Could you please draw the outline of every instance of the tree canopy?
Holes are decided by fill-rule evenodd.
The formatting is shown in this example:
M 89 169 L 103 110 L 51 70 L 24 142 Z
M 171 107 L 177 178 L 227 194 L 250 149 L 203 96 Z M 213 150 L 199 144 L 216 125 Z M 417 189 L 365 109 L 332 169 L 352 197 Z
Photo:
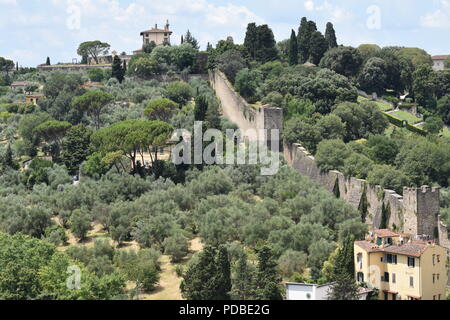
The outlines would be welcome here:
M 99 60 L 98 58 L 101 54 L 106 55 L 109 51 L 111 46 L 107 43 L 97 40 L 95 41 L 89 41 L 81 43 L 78 48 L 77 52 L 79 56 L 89 56 L 95 60 L 96 64 L 99 64 Z

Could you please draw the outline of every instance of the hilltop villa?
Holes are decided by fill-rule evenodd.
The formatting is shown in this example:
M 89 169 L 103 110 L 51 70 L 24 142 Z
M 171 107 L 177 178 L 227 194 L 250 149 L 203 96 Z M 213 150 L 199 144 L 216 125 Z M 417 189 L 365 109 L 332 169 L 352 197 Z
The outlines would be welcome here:
M 435 55 L 437 56 L 432 56 L 433 65 L 433 69 L 436 71 L 441 71 L 445 69 L 445 60 L 450 56 L 448 55 Z
M 165 27 L 164 25 L 164 29 L 159 29 L 157 24 L 155 24 L 155 27 L 149 30 L 144 31 L 139 34 L 143 37 L 143 46 L 152 42 L 153 42 L 158 46 L 169 44 L 170 46 L 170 38 L 173 33 L 174 32 L 170 31 L 170 26 L 169 21 L 167 21 Z M 133 51 L 134 53 L 138 53 L 143 51 L 144 50 L 141 49 Z

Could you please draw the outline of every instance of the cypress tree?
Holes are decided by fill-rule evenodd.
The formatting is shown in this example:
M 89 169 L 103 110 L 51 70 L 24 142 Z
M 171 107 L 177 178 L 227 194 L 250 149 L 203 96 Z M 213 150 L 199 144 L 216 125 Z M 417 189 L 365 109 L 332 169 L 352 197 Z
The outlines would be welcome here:
M 215 287 L 217 291 L 215 298 L 217 300 L 230 300 L 230 296 L 229 294 L 232 288 L 231 279 L 231 269 L 229 260 L 228 256 L 228 252 L 225 246 L 221 246 L 217 254 L 217 261 L 216 263 L 217 267 L 215 281 Z
M 205 121 L 207 112 L 208 110 L 208 103 L 206 97 L 207 96 L 201 95 L 196 98 L 195 108 L 194 109 L 194 113 L 195 121 Z
M 4 154 L 1 160 L 2 160 L 2 164 L 6 167 L 14 168 L 16 167 L 13 159 L 13 155 L 12 150 L 10 145 L 9 143 Z
M 247 27 L 246 36 L 245 35 L 244 45 L 249 55 L 252 59 L 255 59 L 256 55 L 256 51 L 258 46 L 258 41 L 257 28 L 256 23 L 249 23 Z
M 297 38 L 294 30 L 292 30 L 291 36 L 289 44 L 289 61 L 290 65 L 294 65 L 298 64 L 298 49 Z
M 333 272 L 335 280 L 339 279 L 340 276 L 349 277 L 353 278 L 355 273 L 354 264 L 354 238 L 351 236 L 347 236 L 343 243 L 343 245 L 338 251 L 335 261 Z
M 352 277 L 345 275 L 340 275 L 336 278 L 335 283 L 332 287 L 327 300 L 340 300 L 344 301 L 353 300 L 358 300 L 359 298 L 358 293 L 359 287 L 355 280 L 353 276 Z
M 194 48 L 198 50 L 199 49 L 199 45 L 197 39 L 193 37 L 190 31 L 188 29 L 187 32 L 183 40 L 183 43 L 187 43 L 192 45 Z
M 116 78 L 121 84 L 125 76 L 124 75 L 125 73 L 123 68 L 122 65 L 121 59 L 116 55 L 114 58 L 112 68 L 112 77 Z
M 258 299 L 263 300 L 282 300 L 283 298 L 281 291 L 279 286 L 282 280 L 277 271 L 277 263 L 274 258 L 272 251 L 268 246 L 264 246 L 262 249 L 258 250 L 258 262 L 259 260 L 258 269 L 258 286 L 257 293 Z
M 46 60 L 46 65 L 50 66 L 51 65 L 50 60 L 50 59 L 48 56 Z
M 323 36 L 321 32 L 317 31 L 313 32 L 310 39 L 309 50 L 309 61 L 317 65 L 319 64 L 323 56 L 327 50 L 328 46 L 324 36 Z
M 326 26 L 325 38 L 328 45 L 328 49 L 334 48 L 338 46 L 337 41 L 336 35 L 333 24 L 330 22 L 328 22 Z
M 215 299 L 216 293 L 215 283 L 212 280 L 216 274 L 216 249 L 210 246 L 206 246 L 202 252 L 200 253 L 197 261 L 189 267 L 184 276 L 184 280 L 182 282 L 180 287 L 183 297 L 187 300 L 211 300 Z
M 278 52 L 276 48 L 276 43 L 273 32 L 269 27 L 269 26 L 265 24 L 257 27 L 257 38 L 255 54 L 255 59 L 259 62 L 264 63 L 278 59 Z
M 311 38 L 313 34 L 317 29 L 315 22 L 311 21 L 308 21 L 306 17 L 303 17 L 301 22 L 297 36 L 299 40 L 297 40 L 299 48 L 298 50 L 300 61 L 302 64 L 308 61 L 310 57 Z
M 251 300 L 254 296 L 254 278 L 251 270 L 247 260 L 248 259 L 247 254 L 244 252 L 240 255 L 235 272 L 235 276 L 233 280 L 232 293 L 233 299 L 238 300 Z

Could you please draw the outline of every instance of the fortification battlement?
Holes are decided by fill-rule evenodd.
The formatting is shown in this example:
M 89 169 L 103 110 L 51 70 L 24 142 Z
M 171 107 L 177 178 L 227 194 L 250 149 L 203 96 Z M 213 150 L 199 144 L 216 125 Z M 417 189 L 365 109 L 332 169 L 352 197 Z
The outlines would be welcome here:
M 440 187 L 432 187 L 425 185 L 419 188 L 409 187 L 404 187 L 404 193 L 440 193 Z
M 450 242 L 447 236 L 447 230 L 442 224 L 438 223 L 440 188 L 424 186 L 420 188 L 404 188 L 403 197 L 391 190 L 385 190 L 380 186 L 372 186 L 365 180 L 348 177 L 336 170 L 326 172 L 320 169 L 311 153 L 299 143 L 284 145 L 284 152 L 285 158 L 289 165 L 304 175 L 321 184 L 328 190 L 358 209 L 367 223 L 373 226 L 379 227 L 383 224 L 403 232 L 414 234 L 425 234 L 436 237 L 436 226 L 440 243 L 450 249 Z M 282 109 L 277 110 L 270 106 L 265 106 L 257 110 L 248 104 L 234 89 L 222 72 L 217 70 L 210 73 L 210 81 L 221 103 L 223 114 L 231 121 L 237 124 L 241 130 L 250 129 L 272 129 L 277 128 L 282 129 L 283 120 Z

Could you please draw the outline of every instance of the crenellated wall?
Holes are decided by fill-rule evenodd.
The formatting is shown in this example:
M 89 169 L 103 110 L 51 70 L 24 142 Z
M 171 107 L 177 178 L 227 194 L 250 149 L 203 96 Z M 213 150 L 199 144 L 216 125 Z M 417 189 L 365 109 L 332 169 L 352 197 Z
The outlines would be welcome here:
M 450 243 L 448 239 L 446 226 L 438 220 L 440 205 L 440 191 L 439 187 L 404 188 L 403 197 L 394 191 L 383 189 L 379 186 L 372 186 L 365 180 L 345 176 L 340 172 L 335 170 L 327 172 L 322 171 L 317 164 L 314 157 L 304 148 L 299 143 L 284 147 L 284 155 L 288 164 L 300 172 L 321 184 L 328 190 L 349 203 L 360 211 L 361 215 L 365 217 L 366 222 L 374 228 L 390 228 L 396 231 L 417 235 L 426 235 L 439 241 L 440 244 L 450 249 Z
M 349 177 L 338 171 L 323 172 L 317 165 L 314 157 L 304 148 L 299 144 L 284 145 L 284 155 L 288 164 L 302 174 L 323 185 L 328 191 L 345 200 L 354 207 L 358 209 L 365 221 L 373 228 L 387 227 L 399 232 L 409 233 L 413 235 L 426 235 L 439 241 L 440 244 L 450 249 L 447 228 L 438 218 L 440 207 L 440 189 L 426 186 L 419 188 L 404 188 L 402 196 L 391 190 L 386 190 L 379 186 L 372 186 L 365 180 Z M 282 109 L 269 106 L 263 106 L 257 109 L 249 105 L 234 89 L 222 72 L 217 70 L 210 72 L 210 82 L 221 102 L 221 108 L 224 115 L 242 130 L 255 129 L 280 129 L 280 135 L 283 124 L 283 114 Z
M 271 134 L 271 130 L 278 130 L 280 140 L 282 135 L 283 121 L 283 110 L 280 108 L 267 105 L 256 107 L 251 106 L 235 91 L 232 85 L 227 79 L 225 75 L 219 70 L 210 71 L 210 82 L 216 93 L 221 103 L 221 108 L 224 116 L 232 122 L 236 124 L 241 131 L 266 129 L 265 137 L 264 138 L 270 147 L 270 142 L 272 138 Z M 279 150 L 272 150 L 278 152 Z

